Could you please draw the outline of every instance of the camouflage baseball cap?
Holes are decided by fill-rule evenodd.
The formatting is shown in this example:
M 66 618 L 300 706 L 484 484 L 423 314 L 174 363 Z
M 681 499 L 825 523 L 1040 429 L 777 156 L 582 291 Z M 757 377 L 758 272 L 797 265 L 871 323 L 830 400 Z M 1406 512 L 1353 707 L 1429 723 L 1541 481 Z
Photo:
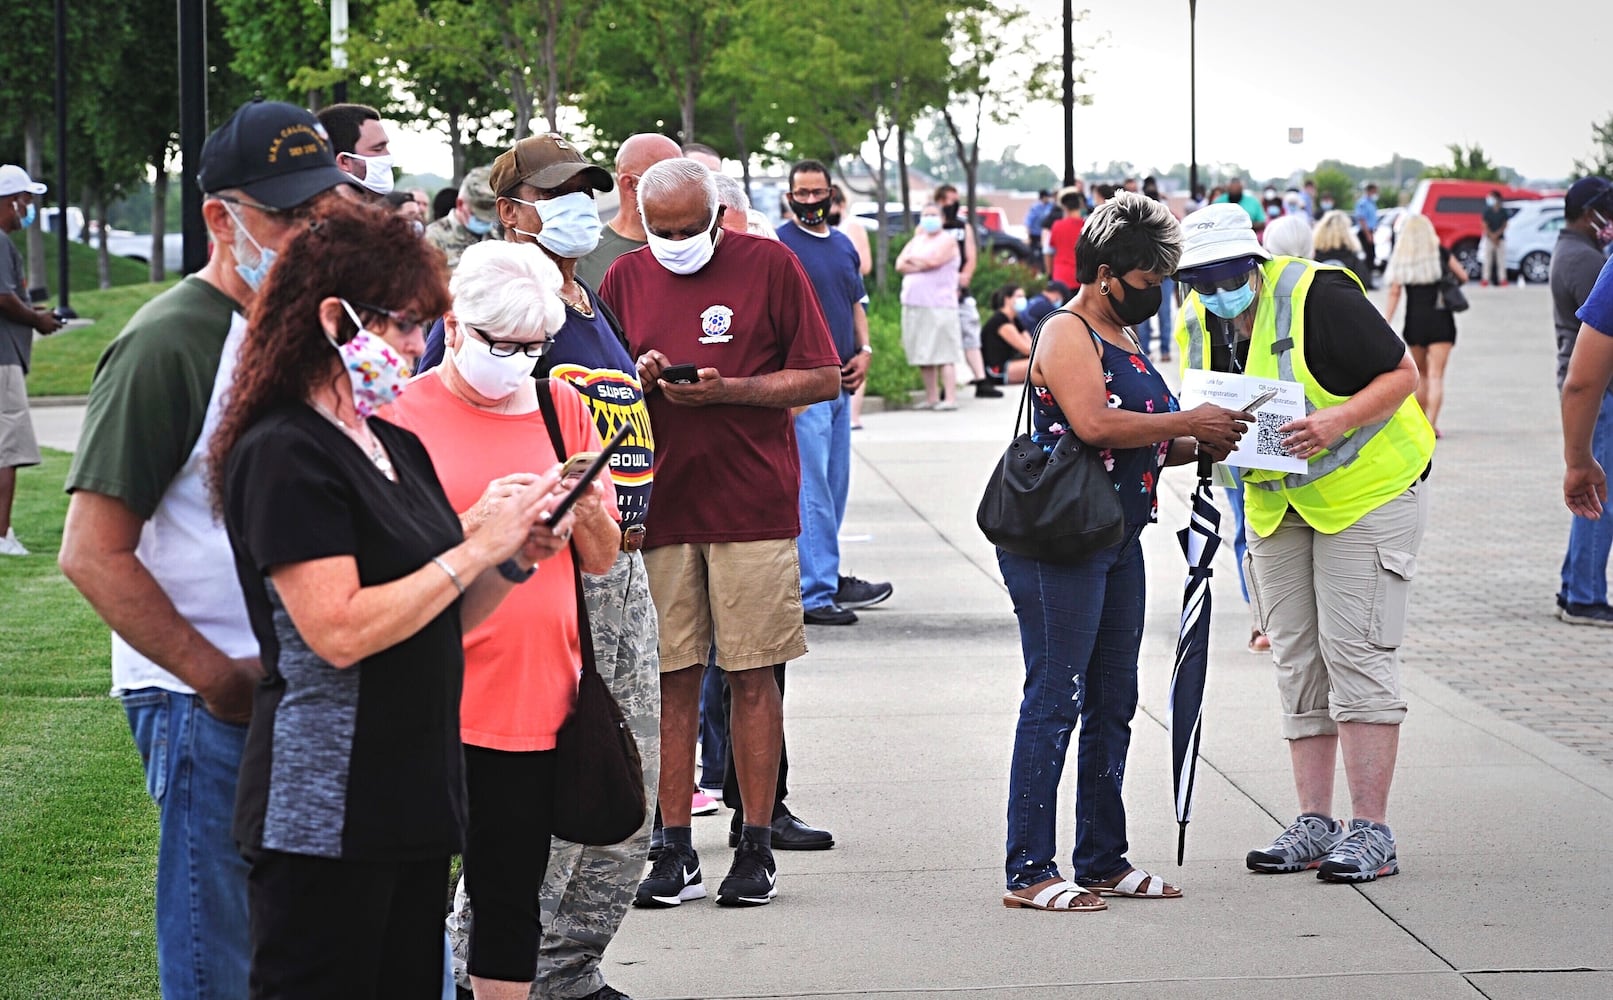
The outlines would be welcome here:
M 498 221 L 495 207 L 496 199 L 490 183 L 491 166 L 482 166 L 470 170 L 466 175 L 461 185 L 459 194 L 472 214 L 483 221 L 491 223 Z

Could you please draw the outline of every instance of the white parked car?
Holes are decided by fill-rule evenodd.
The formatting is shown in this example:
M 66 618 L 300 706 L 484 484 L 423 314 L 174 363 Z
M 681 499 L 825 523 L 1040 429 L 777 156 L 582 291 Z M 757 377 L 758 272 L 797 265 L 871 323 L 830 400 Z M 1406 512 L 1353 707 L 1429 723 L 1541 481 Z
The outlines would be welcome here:
M 1564 224 L 1564 202 L 1562 198 L 1506 202 L 1505 206 L 1511 214 L 1505 233 L 1506 266 L 1509 276 L 1528 283 L 1541 284 L 1549 282 L 1551 257 L 1558 235 Z

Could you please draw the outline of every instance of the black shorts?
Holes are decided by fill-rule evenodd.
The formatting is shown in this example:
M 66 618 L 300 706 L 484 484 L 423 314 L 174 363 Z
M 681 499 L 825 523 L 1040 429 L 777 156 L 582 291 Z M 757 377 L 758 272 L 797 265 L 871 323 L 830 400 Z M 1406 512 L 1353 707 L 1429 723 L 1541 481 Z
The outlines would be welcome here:
M 251 956 L 249 996 L 255 1000 L 310 1000 L 360 998 L 440 1000 L 443 986 L 444 935 L 449 857 L 411 862 L 371 862 L 321 858 L 271 851 L 250 852 L 248 883 Z
M 463 861 L 465 882 L 471 910 L 468 973 L 479 978 L 527 983 L 535 977 L 540 937 L 539 896 L 549 856 L 555 786 L 554 751 L 509 752 L 464 746 L 469 818 Z

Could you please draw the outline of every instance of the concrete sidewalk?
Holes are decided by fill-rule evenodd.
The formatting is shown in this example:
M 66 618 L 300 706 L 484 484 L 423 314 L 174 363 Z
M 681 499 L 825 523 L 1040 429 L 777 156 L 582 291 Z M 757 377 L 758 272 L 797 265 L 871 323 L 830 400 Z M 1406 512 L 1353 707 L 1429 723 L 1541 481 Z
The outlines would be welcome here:
M 846 571 L 896 582 L 896 596 L 851 628 L 809 630 L 812 653 L 792 666 L 786 714 L 791 743 L 793 808 L 809 821 L 832 828 L 839 846 L 825 854 L 779 854 L 781 898 L 758 911 L 723 911 L 706 900 L 669 911 L 632 911 L 606 958 L 610 983 L 636 997 L 1019 996 L 1045 998 L 1597 997 L 1613 997 L 1613 863 L 1599 837 L 1613 827 L 1613 768 L 1462 695 L 1418 664 L 1461 658 L 1460 671 L 1569 659 L 1581 673 L 1613 673 L 1613 634 L 1549 621 L 1551 579 L 1500 577 L 1488 589 L 1510 590 L 1515 620 L 1531 623 L 1528 645 L 1496 644 L 1487 629 L 1517 633 L 1516 621 L 1487 622 L 1483 607 L 1453 621 L 1440 601 L 1501 567 L 1559 560 L 1566 517 L 1548 487 L 1561 468 L 1549 446 L 1555 423 L 1543 290 L 1474 290 L 1442 426 L 1465 449 L 1435 465 L 1436 515 L 1423 551 L 1435 555 L 1415 583 L 1405 682 L 1410 707 L 1390 814 L 1403 874 L 1360 888 L 1319 883 L 1311 874 L 1256 876 L 1243 869 L 1244 853 L 1267 842 L 1296 812 L 1269 661 L 1245 651 L 1248 623 L 1228 545 L 1213 583 L 1216 605 L 1200 778 L 1184 867 L 1176 868 L 1166 704 L 1184 564 L 1172 532 L 1185 523 L 1190 469 L 1168 475 L 1159 524 L 1144 534 L 1151 590 L 1126 796 L 1132 861 L 1183 885 L 1184 900 L 1111 900 L 1107 913 L 1064 915 L 1005 910 L 1000 903 L 1007 778 L 1022 671 L 1016 623 L 990 548 L 972 523 L 981 484 L 1010 433 L 1012 401 L 966 401 L 959 413 L 880 413 L 854 436 L 857 466 L 843 552 Z M 707 881 L 714 890 L 730 863 L 726 814 L 694 821 Z M 1527 518 L 1496 503 L 1495 465 L 1509 465 L 1525 489 L 1545 496 Z M 1073 778 L 1066 776 L 1061 828 L 1073 831 Z M 1342 770 L 1336 808 L 1349 813 Z M 1610 714 L 1588 695 L 1596 725 Z M 1521 348 L 1535 362 L 1517 378 Z

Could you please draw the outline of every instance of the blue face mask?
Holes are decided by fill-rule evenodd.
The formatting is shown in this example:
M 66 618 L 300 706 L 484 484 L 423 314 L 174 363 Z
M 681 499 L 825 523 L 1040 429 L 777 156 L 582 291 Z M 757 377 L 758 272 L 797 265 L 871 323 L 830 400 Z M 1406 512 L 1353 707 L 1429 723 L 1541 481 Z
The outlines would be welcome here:
M 492 230 L 492 223 L 481 219 L 473 214 L 468 213 L 467 218 L 464 224 L 466 229 L 474 235 L 480 236 L 485 235 Z
M 277 256 L 277 252 L 260 244 L 247 229 L 229 202 L 221 201 L 237 228 L 237 237 L 233 250 L 237 263 L 234 270 L 254 293 L 260 290 Z M 244 237 L 254 253 L 249 253 L 240 237 Z M 255 264 L 247 262 L 252 255 L 258 257 Z
M 942 227 L 942 219 L 938 216 L 922 216 L 919 221 L 919 227 L 923 232 L 930 233 L 935 233 L 940 231 Z
M 22 229 L 26 229 L 32 226 L 35 222 L 37 218 L 37 206 L 31 202 L 25 211 L 19 213 L 19 223 Z
M 587 192 L 574 192 L 551 199 L 534 202 L 512 197 L 512 201 L 533 207 L 543 224 L 541 231 L 535 234 L 519 229 L 514 231 L 532 238 L 559 258 L 566 259 L 579 259 L 597 248 L 603 226 L 592 195 Z
M 1207 296 L 1200 292 L 1200 300 L 1208 311 L 1224 319 L 1233 319 L 1246 311 L 1255 297 L 1252 280 L 1236 289 L 1218 292 Z

